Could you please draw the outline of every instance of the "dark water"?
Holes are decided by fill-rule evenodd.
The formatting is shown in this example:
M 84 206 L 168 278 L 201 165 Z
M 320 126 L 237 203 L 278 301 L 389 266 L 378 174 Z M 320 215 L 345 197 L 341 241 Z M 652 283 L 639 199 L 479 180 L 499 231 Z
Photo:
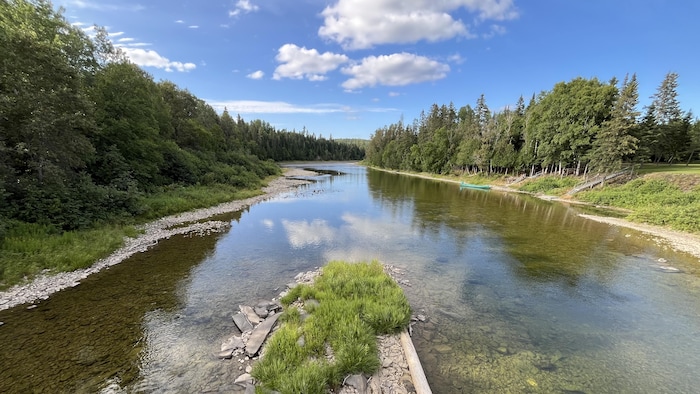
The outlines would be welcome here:
M 235 330 L 229 316 L 242 304 L 271 298 L 299 272 L 312 269 L 331 260 L 365 261 L 375 259 L 404 268 L 411 285 L 406 290 L 415 311 L 429 318 L 415 327 L 414 342 L 435 393 L 492 393 L 515 392 L 573 393 L 696 393 L 700 388 L 700 261 L 660 246 L 643 234 L 581 219 L 574 208 L 517 195 L 461 189 L 457 186 L 346 165 L 332 165 L 316 182 L 227 218 L 233 222 L 229 232 L 205 237 L 176 237 L 84 281 L 80 286 L 60 292 L 29 310 L 26 305 L 0 313 L 0 392 L 231 392 L 233 378 L 240 373 L 234 362 L 215 359 L 220 343 Z M 659 265 L 671 265 L 684 271 L 674 274 L 661 272 Z

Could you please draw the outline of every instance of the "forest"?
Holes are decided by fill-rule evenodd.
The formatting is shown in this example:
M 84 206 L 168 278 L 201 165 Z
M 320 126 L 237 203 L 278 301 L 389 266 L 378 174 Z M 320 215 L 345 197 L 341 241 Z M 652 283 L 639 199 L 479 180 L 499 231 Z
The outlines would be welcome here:
M 10 0 L 0 2 L 0 183 L 0 244 L 8 227 L 22 223 L 38 224 L 62 231 L 85 228 L 143 214 L 142 197 L 181 186 L 202 185 L 209 186 L 224 185 L 237 188 L 258 188 L 263 179 L 280 171 L 274 160 L 359 160 L 365 155 L 361 147 L 301 132 L 278 130 L 262 120 L 245 121 L 239 116 L 233 117 L 226 109 L 220 115 L 207 103 L 169 81 L 158 81 L 127 59 L 109 40 L 105 29 L 96 28 L 97 35 L 89 36 L 81 29 L 71 25 L 49 1 Z
M 513 175 L 532 175 L 540 172 L 567 175 L 585 175 L 591 173 L 610 173 L 642 163 L 688 163 L 696 159 L 700 150 L 700 123 L 690 111 L 683 111 L 678 100 L 678 73 L 668 72 L 642 114 L 638 109 L 639 101 L 637 75 L 625 76 L 621 82 L 615 78 L 607 82 L 579 77 L 567 82 L 559 82 L 550 90 L 532 96 L 527 105 L 522 95 L 515 106 L 496 111 L 490 109 L 483 94 L 477 100 L 474 107 L 467 105 L 458 109 L 452 104 L 439 106 L 435 104 L 411 124 L 400 121 L 375 131 L 366 149 L 366 163 L 383 168 L 444 174 L 456 172 Z

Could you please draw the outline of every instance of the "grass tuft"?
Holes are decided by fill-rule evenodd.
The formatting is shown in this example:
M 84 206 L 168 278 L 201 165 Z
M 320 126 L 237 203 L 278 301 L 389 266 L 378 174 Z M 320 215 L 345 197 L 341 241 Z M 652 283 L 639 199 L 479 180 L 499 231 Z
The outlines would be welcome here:
M 282 300 L 285 310 L 282 317 L 283 327 L 277 330 L 265 347 L 264 355 L 253 368 L 252 375 L 261 382 L 263 390 L 276 390 L 282 393 L 326 393 L 329 388 L 339 386 L 345 376 L 356 373 L 373 374 L 379 367 L 376 338 L 380 334 L 395 333 L 407 327 L 410 319 L 410 307 L 402 290 L 384 271 L 382 265 L 377 262 L 353 264 L 335 261 L 328 264 L 312 286 L 300 285 L 292 289 Z M 299 310 L 291 305 L 295 300 L 317 300 L 319 305 L 306 310 L 309 316 L 302 320 Z M 332 357 L 325 353 L 330 346 Z

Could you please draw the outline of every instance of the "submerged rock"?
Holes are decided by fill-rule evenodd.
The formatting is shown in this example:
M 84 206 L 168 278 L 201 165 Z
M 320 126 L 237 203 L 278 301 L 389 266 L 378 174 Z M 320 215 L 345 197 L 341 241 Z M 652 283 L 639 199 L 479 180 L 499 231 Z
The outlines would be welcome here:
M 237 327 L 241 332 L 245 332 L 253 330 L 253 326 L 249 320 L 247 319 L 246 315 L 240 312 L 238 312 L 232 316 L 233 321 Z

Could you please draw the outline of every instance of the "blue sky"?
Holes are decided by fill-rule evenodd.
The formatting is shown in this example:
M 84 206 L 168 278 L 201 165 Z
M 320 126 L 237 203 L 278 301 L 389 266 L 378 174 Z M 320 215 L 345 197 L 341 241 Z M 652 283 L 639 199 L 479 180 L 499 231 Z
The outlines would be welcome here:
M 368 138 L 376 129 L 403 119 L 409 123 L 433 104 L 473 105 L 482 93 L 492 111 L 514 105 L 521 94 L 528 101 L 532 94 L 551 89 L 557 83 L 578 77 L 622 80 L 626 73 L 637 73 L 641 112 L 668 72 L 679 73 L 679 98 L 682 108 L 700 115 L 700 71 L 697 44 L 700 34 L 700 2 L 684 0 L 217 0 L 54 0 L 54 5 L 64 7 L 66 20 L 87 30 L 93 23 L 107 28 L 112 41 L 123 49 L 130 59 L 159 80 L 170 80 L 221 111 L 225 106 L 234 117 L 238 113 L 246 120 L 263 119 L 279 129 L 302 130 L 333 138 Z

